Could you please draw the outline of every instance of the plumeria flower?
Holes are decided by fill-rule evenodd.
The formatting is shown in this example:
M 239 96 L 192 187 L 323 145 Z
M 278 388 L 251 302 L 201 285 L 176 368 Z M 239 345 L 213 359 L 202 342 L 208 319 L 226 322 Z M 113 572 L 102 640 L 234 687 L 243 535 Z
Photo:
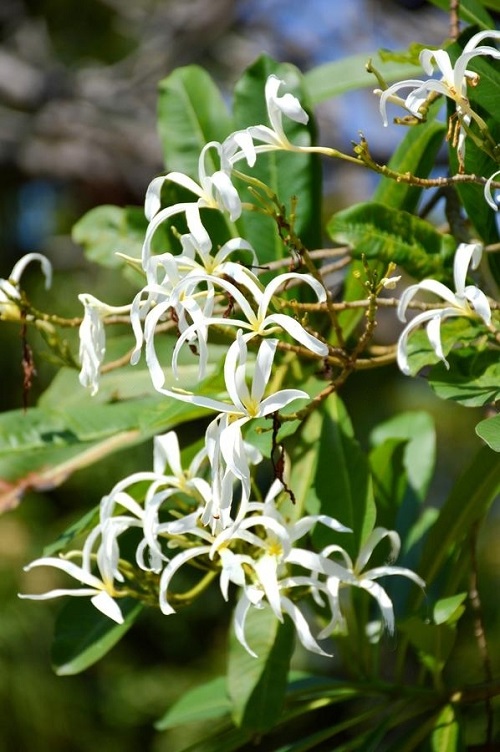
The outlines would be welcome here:
M 409 303 L 418 291 L 422 290 L 434 293 L 443 299 L 447 305 L 442 308 L 434 309 L 416 315 L 407 325 L 399 337 L 397 349 L 397 358 L 398 366 L 404 374 L 409 375 L 411 370 L 408 361 L 407 347 L 409 334 L 422 324 L 427 323 L 426 329 L 430 343 L 439 359 L 443 361 L 447 369 L 449 365 L 443 352 L 441 340 L 441 322 L 447 318 L 454 317 L 479 317 L 488 326 L 491 321 L 491 309 L 486 295 L 474 285 L 466 285 L 466 279 L 469 267 L 477 269 L 482 255 L 482 246 L 476 243 L 467 244 L 461 243 L 456 252 L 454 262 L 454 273 L 455 293 L 442 283 L 432 279 L 425 279 L 418 283 L 407 288 L 401 297 L 398 308 L 398 315 L 401 321 L 406 321 L 406 313 Z
M 91 597 L 91 602 L 95 608 L 120 625 L 124 622 L 122 613 L 115 599 L 118 594 L 115 590 L 112 580 L 99 579 L 86 567 L 78 565 L 67 559 L 55 557 L 42 557 L 32 562 L 24 568 L 26 572 L 36 567 L 47 566 L 62 570 L 81 583 L 85 587 L 77 588 L 58 588 L 42 594 L 19 594 L 20 598 L 36 600 L 44 600 L 67 595 L 76 596 Z
M 474 57 L 485 56 L 500 60 L 500 51 L 491 46 L 478 46 L 486 38 L 500 39 L 500 32 L 490 30 L 480 32 L 471 37 L 453 66 L 448 53 L 441 49 L 436 50 L 424 49 L 420 54 L 420 63 L 427 74 L 431 76 L 436 68 L 441 75 L 441 79 L 432 78 L 425 81 L 414 79 L 403 80 L 388 87 L 385 91 L 375 90 L 380 96 L 380 109 L 385 127 L 388 123 L 386 107 L 388 102 L 395 103 L 405 108 L 416 118 L 422 119 L 421 108 L 425 103 L 429 95 L 434 92 L 442 94 L 455 101 L 458 120 L 468 128 L 473 118 L 478 119 L 478 115 L 471 110 L 467 94 L 468 85 L 476 86 L 479 81 L 479 75 L 473 71 L 468 70 L 467 66 Z M 460 126 L 457 141 L 457 150 L 460 164 L 463 165 L 465 145 L 465 130 Z M 396 95 L 400 89 L 412 89 L 405 99 Z
M 341 588 L 354 586 L 362 589 L 369 593 L 376 601 L 380 609 L 385 625 L 390 633 L 394 633 L 394 612 L 392 602 L 388 594 L 376 580 L 386 576 L 402 576 L 409 579 L 422 588 L 426 587 L 424 581 L 414 572 L 408 568 L 387 564 L 369 569 L 365 568 L 375 549 L 382 540 L 387 538 L 391 546 L 390 561 L 396 560 L 400 550 L 400 538 L 396 532 L 380 527 L 374 529 L 361 548 L 354 563 L 346 551 L 337 545 L 331 545 L 324 548 L 321 552 L 321 556 L 326 559 L 333 554 L 339 555 L 342 560 L 342 565 L 348 573 L 347 577 L 337 571 L 328 574 L 328 565 L 324 565 L 327 573 L 326 586 L 333 598 L 338 601 L 339 592 Z M 331 633 L 331 624 L 320 633 L 319 637 L 324 637 Z
M 20 299 L 19 285 L 21 277 L 27 265 L 34 261 L 38 261 L 41 265 L 42 271 L 45 277 L 45 286 L 47 290 L 50 286 L 52 277 L 52 267 L 50 262 L 47 257 L 39 253 L 28 253 L 16 262 L 12 270 L 8 279 L 0 279 L 0 318 L 6 320 L 18 320 L 20 315 L 18 306 L 16 305 L 15 301 Z
M 154 179 L 148 187 L 145 202 L 145 214 L 149 222 L 143 246 L 142 257 L 144 266 L 149 258 L 152 238 L 158 226 L 167 219 L 180 213 L 185 213 L 189 231 L 196 239 L 198 246 L 208 252 L 211 247 L 210 238 L 201 221 L 199 208 L 215 209 L 228 214 L 231 221 L 238 219 L 242 209 L 238 193 L 231 181 L 230 172 L 222 167 L 209 175 L 206 168 L 206 160 L 210 151 L 215 151 L 221 160 L 223 148 L 219 142 L 211 141 L 204 146 L 200 154 L 198 166 L 199 183 L 183 173 L 175 171 Z M 193 202 L 176 204 L 161 210 L 161 188 L 166 181 L 173 182 L 190 191 L 198 198 Z
M 131 311 L 131 305 L 119 306 L 109 306 L 88 293 L 84 293 L 77 296 L 84 307 L 84 317 L 79 329 L 80 345 L 79 354 L 81 365 L 81 370 L 79 376 L 80 383 L 85 387 L 90 387 L 92 397 L 97 393 L 99 386 L 100 367 L 104 359 L 106 348 L 106 342 L 104 322 L 108 316 L 127 314 Z

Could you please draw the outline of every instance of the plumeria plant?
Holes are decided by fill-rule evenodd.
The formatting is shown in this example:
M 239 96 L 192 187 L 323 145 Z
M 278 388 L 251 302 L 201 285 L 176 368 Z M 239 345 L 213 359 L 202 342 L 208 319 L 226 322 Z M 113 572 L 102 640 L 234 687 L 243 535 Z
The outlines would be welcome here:
M 500 486 L 500 417 L 494 408 L 500 396 L 500 272 L 496 193 L 500 171 L 500 36 L 482 2 L 463 2 L 463 18 L 477 22 L 440 48 L 394 56 L 390 76 L 414 66 L 414 76 L 386 84 L 383 63 L 369 62 L 366 76 L 380 110 L 380 127 L 408 129 L 388 164 L 376 162 L 363 135 L 349 154 L 317 143 L 313 107 L 334 90 L 336 63 L 302 74 L 294 67 L 261 56 L 235 84 L 231 114 L 207 72 L 192 66 L 176 70 L 160 84 L 159 130 L 165 154 L 166 174 L 151 178 L 141 221 L 135 209 L 100 206 L 78 221 L 73 235 L 92 259 L 136 280 L 136 295 L 113 306 L 84 291 L 79 296 L 84 314 L 70 320 L 34 309 L 22 286 L 21 274 L 29 261 L 38 261 L 49 284 L 52 270 L 46 258 L 34 252 L 17 263 L 9 279 L 0 281 L 0 319 L 39 329 L 62 367 L 38 406 L 1 416 L 3 512 L 17 505 L 26 489 L 47 489 L 123 447 L 153 439 L 153 467 L 127 474 L 48 550 L 25 567 L 50 571 L 51 588 L 36 591 L 28 578 L 21 599 L 68 598 L 56 625 L 56 672 L 78 673 L 103 656 L 148 607 L 167 623 L 208 592 L 232 610 L 226 675 L 185 694 L 157 723 L 159 730 L 203 720 L 209 723 L 191 750 L 391 750 L 495 749 L 500 742 L 498 640 L 489 635 L 477 586 L 476 542 Z M 482 445 L 446 496 L 428 496 L 435 460 L 434 426 L 426 412 L 406 410 L 373 427 L 368 448 L 361 448 L 343 400 L 343 388 L 355 373 L 369 392 L 373 374 L 382 368 L 427 381 L 439 397 L 482 410 L 476 430 Z M 374 171 L 381 177 L 371 199 L 323 217 L 320 164 L 341 159 L 353 170 Z M 474 642 L 479 669 L 462 675 L 455 665 L 461 639 Z M 391 342 L 383 344 L 376 336 L 380 311 L 392 313 Z M 64 327 L 79 328 L 79 352 L 65 342 Z M 110 325 L 121 327 L 120 338 L 108 337 Z M 430 209 L 442 206 L 441 220 Z

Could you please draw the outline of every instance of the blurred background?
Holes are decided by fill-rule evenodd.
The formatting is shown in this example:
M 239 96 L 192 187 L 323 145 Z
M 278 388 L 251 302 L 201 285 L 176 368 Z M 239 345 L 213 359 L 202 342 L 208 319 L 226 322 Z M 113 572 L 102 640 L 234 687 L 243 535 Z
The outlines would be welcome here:
M 227 96 L 242 71 L 263 51 L 304 70 L 358 52 L 372 53 L 380 47 L 403 49 L 413 41 L 439 46 L 448 34 L 448 15 L 419 0 L 262 0 L 88 0 L 2 0 L 0 14 L 0 277 L 7 277 L 17 258 L 31 250 L 46 253 L 55 265 L 56 282 L 50 294 L 50 309 L 69 315 L 80 314 L 76 293 L 89 290 L 115 304 L 130 300 L 122 279 L 90 266 L 69 236 L 74 221 L 98 204 L 141 205 L 148 182 L 164 170 L 156 127 L 156 84 L 178 66 L 195 63 L 206 67 Z M 50 669 L 50 644 L 58 603 L 40 604 L 17 600 L 16 594 L 22 587 L 22 567 L 84 510 L 92 506 L 126 472 L 151 466 L 151 446 L 147 444 L 92 469 L 90 499 L 88 471 L 73 476 L 70 482 L 48 494 L 28 494 L 18 509 L 0 517 L 0 752 L 89 752 L 98 748 L 111 752 L 175 752 L 181 741 L 174 732 L 156 733 L 151 725 L 186 688 L 225 670 L 221 660 L 229 615 L 209 598 L 170 620 L 147 612 L 126 637 L 104 660 L 80 676 L 59 678 Z M 344 395 L 362 442 L 375 422 L 400 409 L 429 409 L 438 422 L 439 470 L 434 496 L 444 494 L 461 465 L 477 445 L 473 430 L 477 413 L 436 401 L 424 383 L 403 378 L 387 368 L 372 379 L 370 390 L 359 388 L 360 379 L 353 377 Z M 320 142 L 346 150 L 363 129 L 379 162 L 387 159 L 394 147 L 395 129 L 383 129 L 371 89 L 322 105 L 319 109 Z M 22 407 L 21 343 L 17 326 L 0 327 L 1 368 L 0 410 Z M 327 174 L 330 205 L 336 210 L 370 195 L 374 178 L 335 165 Z M 482 565 L 487 579 L 500 562 L 491 545 L 496 526 L 485 531 Z M 56 371 L 49 363 L 39 362 L 30 401 L 33 405 Z M 24 278 L 33 300 L 45 301 L 36 270 Z M 454 438 L 458 433 L 466 438 L 457 445 Z M 182 743 L 190 741 L 183 730 Z

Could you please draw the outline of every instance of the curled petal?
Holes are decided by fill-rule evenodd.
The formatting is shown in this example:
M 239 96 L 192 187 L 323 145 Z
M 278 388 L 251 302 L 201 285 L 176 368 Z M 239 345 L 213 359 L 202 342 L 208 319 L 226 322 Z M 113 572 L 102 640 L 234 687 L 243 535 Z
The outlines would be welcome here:
M 470 285 L 465 287 L 464 293 L 466 298 L 470 303 L 476 312 L 482 319 L 487 326 L 489 326 L 491 322 L 491 310 L 489 302 L 485 294 L 475 286 Z
M 489 205 L 494 211 L 498 211 L 498 204 L 493 197 L 492 192 L 492 184 L 497 178 L 500 174 L 500 170 L 492 174 L 485 184 L 484 191 L 484 195 L 486 200 Z

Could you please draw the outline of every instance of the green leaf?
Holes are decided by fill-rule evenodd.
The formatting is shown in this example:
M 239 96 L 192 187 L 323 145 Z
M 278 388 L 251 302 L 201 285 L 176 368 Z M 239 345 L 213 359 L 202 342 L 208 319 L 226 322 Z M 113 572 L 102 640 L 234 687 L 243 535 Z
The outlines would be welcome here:
M 61 485 L 74 471 L 98 462 L 108 455 L 121 449 L 144 441 L 154 435 L 180 424 L 204 416 L 207 411 L 187 404 L 155 397 L 147 397 L 114 403 L 66 406 L 62 405 L 60 409 L 32 408 L 25 413 L 20 410 L 11 411 L 0 415 L 0 475 L 4 480 L 0 494 L 0 511 L 16 506 L 23 493 L 30 489 L 46 490 Z
M 471 69 L 478 72 L 480 78 L 477 86 L 468 88 L 468 96 L 472 107 L 484 120 L 495 143 L 500 142 L 500 123 L 498 117 L 498 92 L 500 85 L 500 74 L 497 63 L 486 56 L 477 56 L 471 63 Z M 495 212 L 487 203 L 484 197 L 484 186 L 469 184 L 457 184 L 457 190 L 469 218 L 477 234 L 486 245 L 498 242 L 500 238 L 498 230 Z M 465 172 L 488 177 L 498 170 L 499 159 L 491 157 L 469 134 L 466 138 L 465 157 Z M 457 42 L 447 49 L 453 62 L 462 53 L 463 47 L 477 29 L 467 28 Z M 450 139 L 449 146 L 449 156 L 450 170 L 456 173 L 459 168 L 456 149 Z M 496 281 L 500 283 L 500 263 L 494 254 L 490 254 L 488 261 Z M 448 99 L 448 117 L 455 117 L 455 103 Z M 480 137 L 479 128 L 473 123 L 470 130 Z
M 388 439 L 373 449 L 369 456 L 371 473 L 373 481 L 374 495 L 377 512 L 377 524 L 392 530 L 396 525 L 396 520 L 399 509 L 404 497 L 407 485 L 407 477 L 404 462 L 404 456 L 406 441 L 399 439 Z
M 334 517 L 353 531 L 352 535 L 342 534 L 342 545 L 354 558 L 365 539 L 374 528 L 376 512 L 367 459 L 354 437 L 350 420 L 343 404 L 337 395 L 331 395 L 322 411 L 322 423 L 316 422 L 317 437 L 314 445 L 316 452 L 316 463 L 314 467 L 314 477 L 305 504 L 306 510 L 312 514 L 324 514 Z M 312 533 L 315 546 L 322 547 L 330 543 L 335 534 L 318 524 Z
M 407 212 L 392 208 L 376 202 L 369 202 L 354 205 L 333 215 L 328 224 L 327 230 L 331 238 L 338 243 L 351 245 L 353 258 L 361 258 L 363 254 L 368 259 L 374 259 L 384 263 L 394 262 L 403 268 L 412 276 L 419 278 L 428 277 L 443 277 L 445 273 L 445 265 L 453 258 L 456 248 L 456 242 L 452 236 L 440 233 L 427 222 Z
M 478 0 L 461 0 L 459 4 L 459 16 L 469 24 L 476 24 L 483 29 L 490 29 L 495 27 L 494 21 Z M 449 0 L 430 0 L 432 4 L 449 13 Z
M 405 440 L 404 463 L 410 485 L 420 500 L 423 501 L 427 493 L 434 471 L 436 455 L 436 435 L 433 419 L 428 413 L 421 411 L 409 411 L 398 415 L 379 425 L 373 430 L 370 436 L 370 442 L 376 446 L 389 439 Z
M 410 642 L 417 651 L 420 660 L 435 677 L 440 675 L 450 655 L 456 640 L 456 629 L 445 623 L 439 625 L 426 623 L 415 615 L 399 623 L 399 628 L 408 638 Z
M 366 66 L 369 60 L 382 75 L 387 82 L 395 81 L 407 78 L 414 78 L 419 69 L 413 64 L 383 61 L 378 51 L 371 55 L 364 53 L 350 56 L 331 62 L 326 63 L 312 69 L 305 74 L 304 79 L 312 104 L 316 105 L 331 98 L 345 93 L 352 90 L 370 87 L 373 88 L 378 85 L 375 77 L 367 72 Z
M 500 452 L 500 414 L 482 421 L 475 428 L 477 435 L 487 443 L 489 447 L 496 452 Z
M 400 173 L 408 172 L 426 179 L 435 165 L 437 154 L 443 142 L 447 127 L 442 123 L 434 120 L 429 116 L 427 121 L 409 129 L 406 135 L 396 149 L 387 166 Z M 386 205 L 395 209 L 401 209 L 411 213 L 415 211 L 423 189 L 385 177 L 382 177 L 373 195 L 373 200 Z
M 223 141 L 231 132 L 233 128 L 223 97 L 207 72 L 198 66 L 192 65 L 178 69 L 159 83 L 158 118 L 158 128 L 166 166 L 169 171 L 180 171 L 198 181 L 198 159 L 203 147 L 210 141 Z M 206 172 L 212 172 L 220 168 L 211 154 L 206 154 Z
M 429 532 L 423 552 L 418 572 L 429 586 L 437 576 L 453 550 L 460 545 L 474 524 L 483 517 L 500 489 L 500 463 L 496 454 L 484 446 L 458 479 L 441 510 L 436 522 Z
M 251 608 L 246 620 L 246 633 L 249 637 L 249 645 L 257 654 L 257 658 L 251 656 L 238 641 L 231 631 L 227 679 L 227 686 L 232 705 L 232 716 L 236 725 L 254 732 L 265 732 L 274 726 L 283 706 L 287 685 L 289 665 L 294 645 L 295 629 L 292 621 L 287 617 L 281 624 L 268 606 L 261 609 Z
M 90 210 L 72 227 L 72 238 L 74 242 L 83 246 L 87 258 L 92 261 L 102 266 L 112 268 L 122 267 L 125 261 L 115 254 L 119 252 L 140 260 L 142 244 L 147 226 L 147 221 L 141 208 L 135 207 L 121 207 L 110 205 L 103 205 Z
M 461 593 L 438 600 L 434 605 L 433 612 L 433 620 L 436 625 L 447 623 L 453 624 L 457 621 L 465 611 L 465 607 L 463 604 L 467 597 L 467 593 Z
M 161 731 L 185 724 L 189 724 L 205 720 L 213 720 L 230 714 L 231 706 L 226 689 L 226 677 L 219 677 L 188 691 L 155 723 L 155 728 Z
M 478 407 L 489 403 L 493 403 L 500 398 L 500 365 L 498 351 L 488 350 L 479 351 L 475 348 L 464 348 L 452 351 L 448 355 L 449 368 L 447 369 L 444 363 L 440 362 L 432 368 L 429 374 L 429 382 L 438 397 L 454 401 L 469 407 Z
M 271 189 L 290 214 L 292 196 L 298 198 L 294 230 L 307 247 L 319 247 L 321 240 L 321 174 L 317 155 L 278 151 L 260 155 L 254 168 L 249 168 L 243 161 L 238 167 L 241 171 L 258 179 Z M 269 75 L 273 73 L 286 82 L 286 89 L 299 98 L 303 107 L 308 108 L 307 94 L 301 74 L 295 66 L 278 63 L 263 54 L 247 70 L 235 86 L 233 107 L 235 127 L 239 129 L 258 124 L 267 124 L 267 112 L 264 94 L 265 83 Z M 260 264 L 285 256 L 284 244 L 278 235 L 276 224 L 271 218 L 254 211 L 244 211 L 237 223 L 238 230 L 258 251 Z M 314 125 L 312 116 L 308 125 L 302 125 L 283 117 L 283 126 L 291 143 L 308 146 L 313 141 Z M 251 200 L 251 194 L 246 192 L 246 186 L 242 184 L 240 194 L 242 200 Z
M 431 748 L 432 752 L 460 752 L 465 749 L 460 726 L 456 716 L 455 707 L 451 704 L 444 707 L 436 720 L 434 729 L 431 738 Z
M 55 635 L 52 650 L 52 660 L 55 671 L 60 676 L 73 675 L 79 673 L 95 663 L 107 653 L 123 636 L 131 627 L 143 608 L 142 604 L 131 598 L 120 599 L 120 605 L 124 618 L 124 624 L 118 625 L 96 609 L 87 598 L 76 597 L 69 600 L 60 611 L 55 626 Z

